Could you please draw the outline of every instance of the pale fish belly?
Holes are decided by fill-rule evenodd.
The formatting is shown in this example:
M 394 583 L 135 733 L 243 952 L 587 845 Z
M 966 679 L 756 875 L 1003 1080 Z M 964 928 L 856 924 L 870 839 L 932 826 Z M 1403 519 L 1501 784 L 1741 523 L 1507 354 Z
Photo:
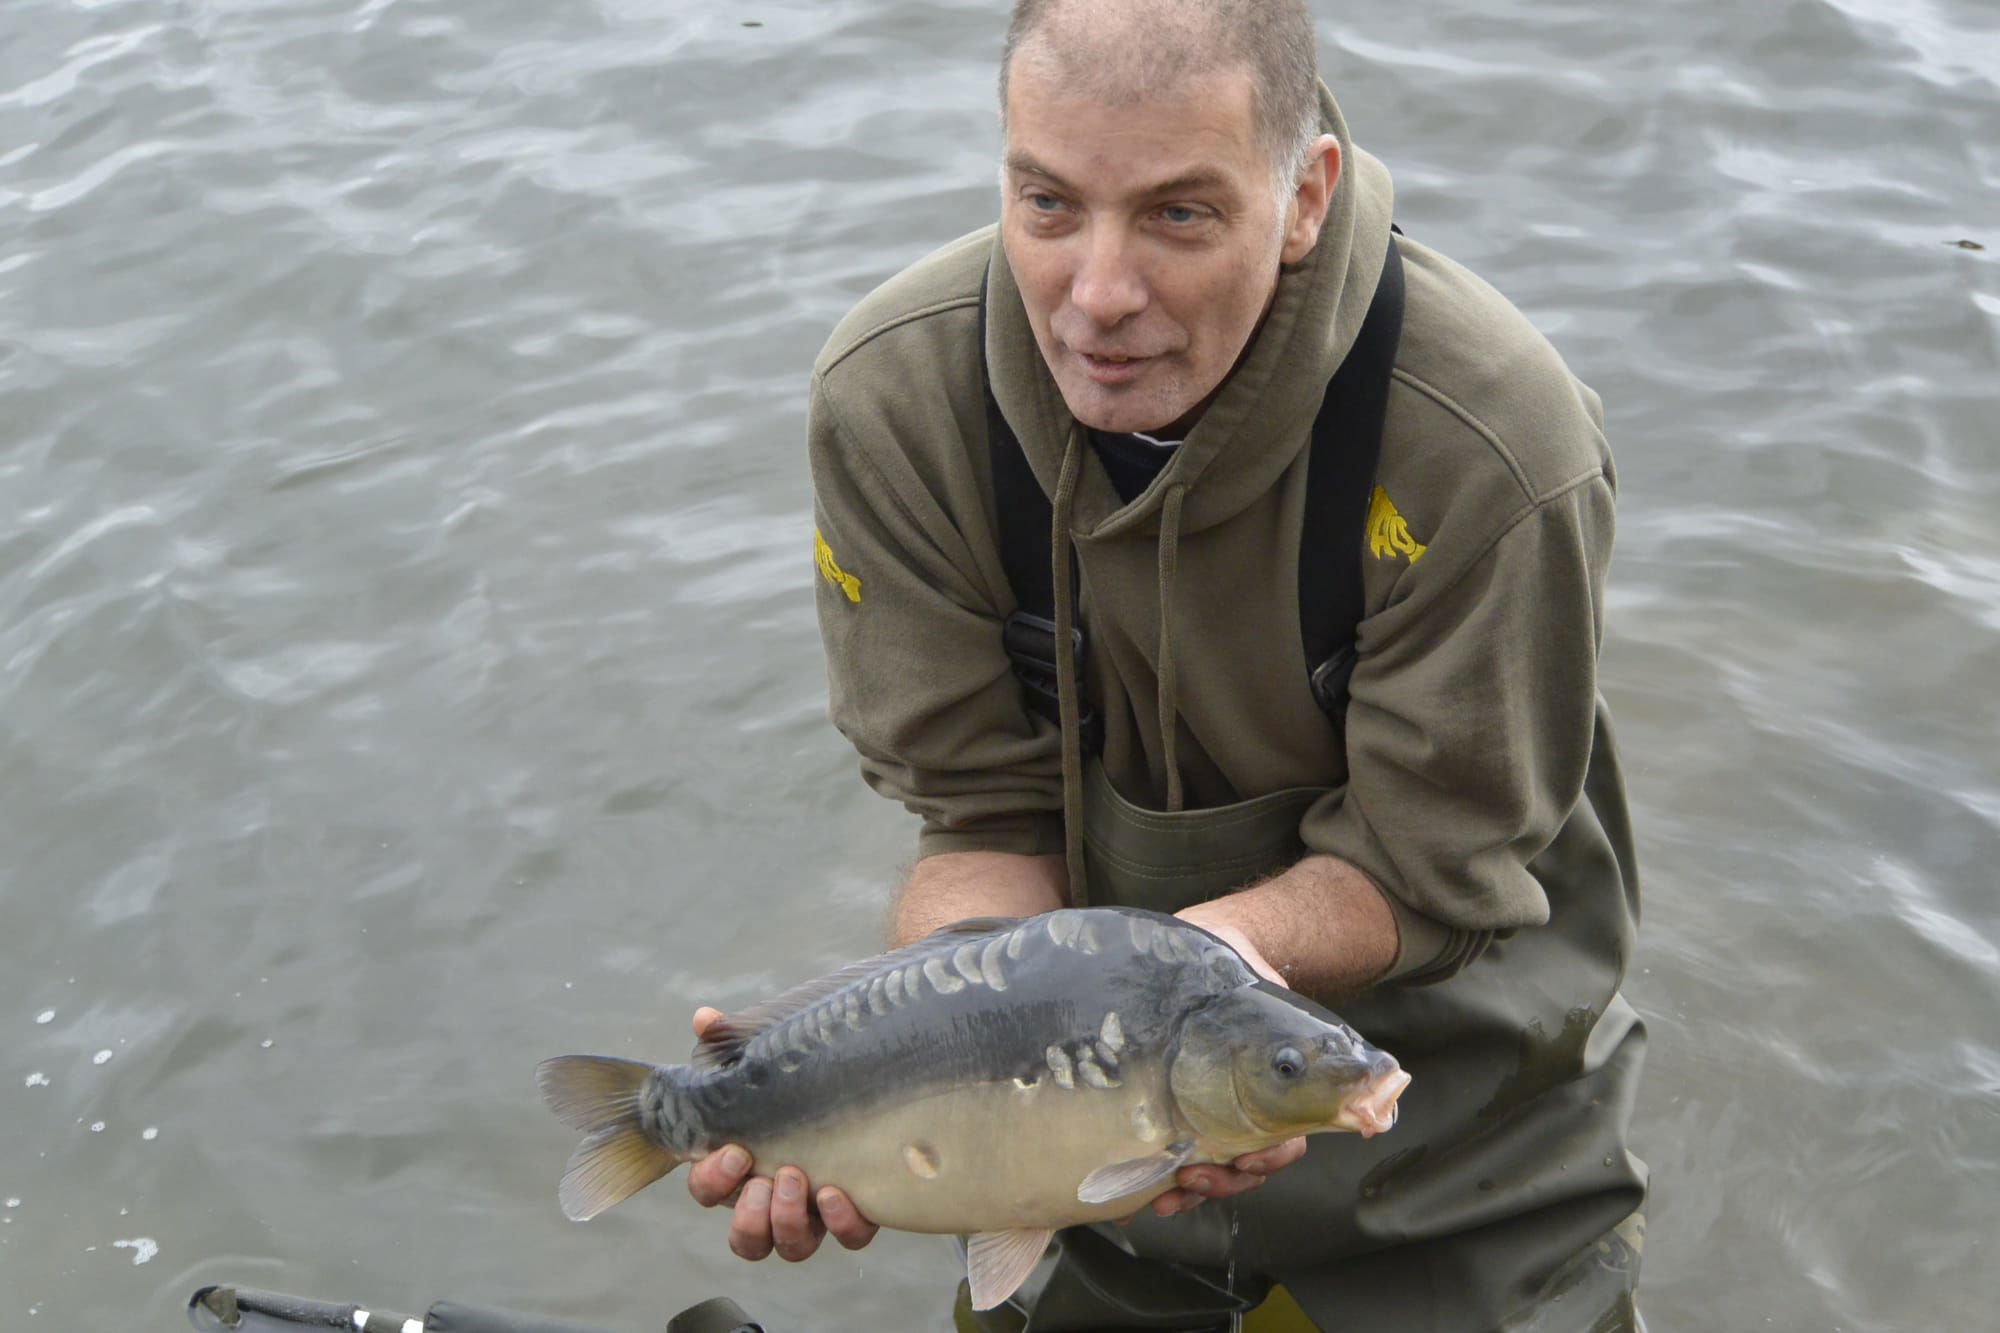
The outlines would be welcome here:
M 1084 1205 L 1075 1196 L 1080 1181 L 1101 1167 L 1156 1153 L 1187 1132 L 1176 1127 L 1164 1069 L 1137 1078 L 1129 1067 L 1123 1087 L 1065 1089 L 1048 1077 L 1027 1088 L 1011 1082 L 945 1090 L 902 1106 L 880 1108 L 863 1118 L 749 1144 L 762 1170 L 788 1162 L 802 1169 L 814 1186 L 839 1185 L 865 1216 L 880 1225 L 913 1232 L 960 1233 L 1068 1225 L 1124 1217 L 1170 1187 L 1171 1180 L 1102 1205 Z

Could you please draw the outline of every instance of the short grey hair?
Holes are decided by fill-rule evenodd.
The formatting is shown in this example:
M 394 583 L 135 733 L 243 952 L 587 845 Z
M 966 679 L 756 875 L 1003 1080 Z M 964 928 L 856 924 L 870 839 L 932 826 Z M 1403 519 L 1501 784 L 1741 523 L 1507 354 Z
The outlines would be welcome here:
M 1296 189 L 1320 129 L 1315 30 L 1303 0 L 1015 0 L 999 73 L 1000 114 L 1005 127 L 1010 70 L 1023 45 L 1046 29 L 1063 78 L 1087 89 L 1107 91 L 1115 100 L 1137 99 L 1171 81 L 1234 65 L 1246 68 L 1252 77 L 1254 130 L 1270 156 L 1280 200 Z M 1065 59 L 1074 43 L 1085 46 L 1073 64 Z

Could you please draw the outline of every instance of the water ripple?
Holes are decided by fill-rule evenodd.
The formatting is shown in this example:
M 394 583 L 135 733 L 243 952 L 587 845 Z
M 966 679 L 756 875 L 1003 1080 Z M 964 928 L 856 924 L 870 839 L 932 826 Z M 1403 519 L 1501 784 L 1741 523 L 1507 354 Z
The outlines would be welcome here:
M 190 0 L 178 5 L 28 0 L 0 57 L 0 387 L 10 429 L 0 444 L 0 998 L 22 1048 L 1 1160 L 16 1303 L 116 1324 L 132 1303 L 76 1265 L 75 1234 L 140 1278 L 112 1238 L 153 1238 L 176 1263 L 282 1250 L 269 1284 L 406 1291 L 413 1254 L 453 1292 L 533 1307 L 552 1272 L 574 1275 L 584 1318 L 615 1326 L 703 1280 L 701 1261 L 676 1257 L 634 1285 L 628 1257 L 540 1206 L 559 1157 L 523 1072 L 589 1028 L 648 1051 L 724 989 L 737 1000 L 865 949 L 912 830 L 854 779 L 852 754 L 824 723 L 801 439 L 806 368 L 832 322 L 892 270 L 992 215 L 998 11 L 983 0 L 773 0 L 752 10 L 631 0 Z M 1985 1316 L 2000 1054 L 1991 1037 L 2000 823 L 1991 681 L 2000 678 L 2000 473 L 1990 455 L 2000 373 L 2000 151 L 1991 134 L 2000 32 L 1971 0 L 1700 1 L 1660 11 L 1450 2 L 1322 13 L 1322 59 L 1360 140 L 1395 169 L 1400 222 L 1516 299 L 1605 399 L 1622 495 L 1603 684 L 1621 721 L 1648 903 L 1631 989 L 1653 1032 L 1639 1147 L 1654 1167 L 1647 1301 L 1663 1327 L 1977 1327 Z M 810 1265 L 769 1288 L 770 1322 L 806 1325 L 836 1301 L 868 1327 L 904 1327 L 935 1305 L 935 1256 L 884 1238 L 862 1274 Z M 508 1215 L 506 1239 L 454 1248 L 440 1215 Z M 666 1219 L 677 1252 L 716 1253 L 704 1217 Z M 1857 1197 L 1900 1223 L 1898 1247 L 1853 1220 Z

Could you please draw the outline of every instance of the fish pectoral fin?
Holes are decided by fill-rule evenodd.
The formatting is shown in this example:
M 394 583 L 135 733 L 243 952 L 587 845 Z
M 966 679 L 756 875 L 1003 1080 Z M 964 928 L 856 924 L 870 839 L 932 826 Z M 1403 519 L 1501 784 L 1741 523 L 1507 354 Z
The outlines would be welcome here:
M 1020 1287 L 1045 1253 L 1053 1236 L 1051 1228 L 1021 1228 L 1012 1230 L 977 1233 L 967 1238 L 967 1272 L 972 1308 L 983 1311 L 1001 1304 Z
M 1080 1202 L 1095 1205 L 1123 1198 L 1168 1180 L 1193 1154 L 1195 1145 L 1190 1139 L 1170 1144 L 1157 1153 L 1102 1167 L 1090 1173 L 1078 1186 L 1077 1197 Z

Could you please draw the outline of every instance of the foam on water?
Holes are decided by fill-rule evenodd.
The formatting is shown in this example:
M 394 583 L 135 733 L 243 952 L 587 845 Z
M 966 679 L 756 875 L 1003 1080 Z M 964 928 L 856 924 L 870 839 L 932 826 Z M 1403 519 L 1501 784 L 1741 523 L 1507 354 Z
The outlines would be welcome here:
M 132 1262 L 135 1266 L 144 1264 L 156 1257 L 159 1251 L 159 1244 L 153 1239 L 145 1236 L 132 1239 L 120 1239 L 113 1242 L 114 1248 L 133 1250 Z

